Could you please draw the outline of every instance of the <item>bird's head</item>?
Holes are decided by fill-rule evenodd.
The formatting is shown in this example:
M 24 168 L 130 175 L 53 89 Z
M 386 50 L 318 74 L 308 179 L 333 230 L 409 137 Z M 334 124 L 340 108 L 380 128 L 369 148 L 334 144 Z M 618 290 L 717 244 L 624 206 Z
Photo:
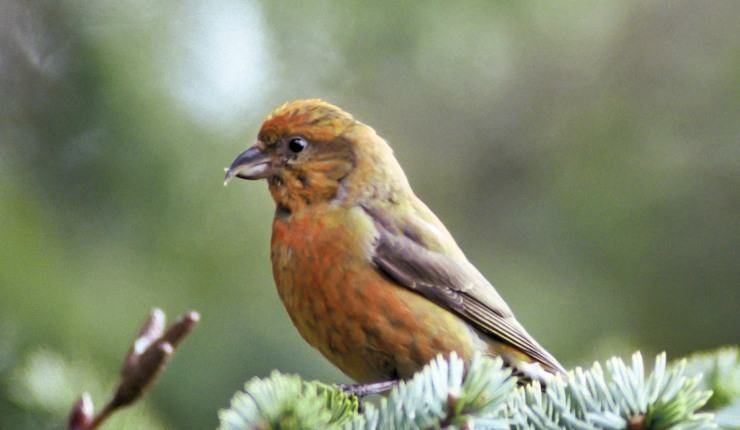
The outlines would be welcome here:
M 372 128 L 354 119 L 352 115 L 331 104 L 315 99 L 291 101 L 283 105 L 270 114 L 261 126 L 256 143 L 237 157 L 226 173 L 226 182 L 235 177 L 246 179 L 266 179 L 273 197 L 278 205 L 287 210 L 293 211 L 314 203 L 362 198 L 366 193 L 366 186 L 375 182 L 391 169 L 402 184 L 408 184 L 387 143 L 377 135 Z

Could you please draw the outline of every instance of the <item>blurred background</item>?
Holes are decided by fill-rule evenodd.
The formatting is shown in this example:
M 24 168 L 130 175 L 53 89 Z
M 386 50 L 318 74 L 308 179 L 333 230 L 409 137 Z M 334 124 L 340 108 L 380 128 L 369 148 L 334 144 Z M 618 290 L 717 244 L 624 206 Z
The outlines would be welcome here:
M 223 188 L 223 168 L 252 143 L 263 118 L 283 101 L 318 96 L 353 113 L 391 143 L 417 194 L 441 217 L 471 261 L 492 281 L 530 332 L 568 368 L 641 350 L 647 358 L 664 349 L 671 358 L 740 341 L 740 3 L 733 1 L 428 2 L 260 2 L 244 0 L 89 1 L 0 0 L 0 428 L 59 428 L 73 401 L 86 390 L 100 409 L 116 379 L 121 360 L 149 309 L 158 305 L 172 318 L 194 308 L 203 318 L 145 402 L 118 415 L 107 428 L 214 428 L 218 413 L 245 381 L 275 369 L 329 382 L 349 381 L 300 339 L 276 295 L 269 262 L 269 241 L 273 204 L 263 183 L 237 181 Z

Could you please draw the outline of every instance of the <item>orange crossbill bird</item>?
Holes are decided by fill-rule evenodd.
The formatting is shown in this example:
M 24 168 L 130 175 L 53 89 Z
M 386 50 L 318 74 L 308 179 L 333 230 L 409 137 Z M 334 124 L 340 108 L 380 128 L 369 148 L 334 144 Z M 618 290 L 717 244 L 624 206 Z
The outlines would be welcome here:
M 520 379 L 547 381 L 554 373 L 565 372 L 560 363 L 530 336 L 495 289 L 467 259 L 443 224 L 412 190 L 389 145 L 373 129 L 337 107 L 319 100 L 296 100 L 277 108 L 262 124 L 256 143 L 236 158 L 226 174 L 226 182 L 233 177 L 253 180 L 266 179 L 276 207 L 272 228 L 271 255 L 273 273 L 279 296 L 301 336 L 348 376 L 361 383 L 407 379 L 438 354 L 454 351 L 468 361 L 476 352 L 501 357 Z

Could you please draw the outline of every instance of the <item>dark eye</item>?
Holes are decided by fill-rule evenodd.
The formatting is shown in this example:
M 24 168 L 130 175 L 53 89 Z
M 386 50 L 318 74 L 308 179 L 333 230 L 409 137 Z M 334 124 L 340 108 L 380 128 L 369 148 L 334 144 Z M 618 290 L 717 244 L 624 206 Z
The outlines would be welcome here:
M 298 137 L 296 137 L 291 139 L 288 143 L 288 147 L 290 151 L 294 153 L 298 153 L 305 149 L 308 144 L 308 143 L 304 138 Z

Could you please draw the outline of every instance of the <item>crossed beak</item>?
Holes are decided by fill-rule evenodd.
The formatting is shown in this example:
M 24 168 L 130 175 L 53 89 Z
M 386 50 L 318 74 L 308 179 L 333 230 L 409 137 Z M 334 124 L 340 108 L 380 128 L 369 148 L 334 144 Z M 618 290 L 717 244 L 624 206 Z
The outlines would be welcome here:
M 274 171 L 270 157 L 259 148 L 258 145 L 254 145 L 239 155 L 233 162 L 230 167 L 226 169 L 224 185 L 227 185 L 233 177 L 237 177 L 250 180 L 262 179 L 273 175 Z

